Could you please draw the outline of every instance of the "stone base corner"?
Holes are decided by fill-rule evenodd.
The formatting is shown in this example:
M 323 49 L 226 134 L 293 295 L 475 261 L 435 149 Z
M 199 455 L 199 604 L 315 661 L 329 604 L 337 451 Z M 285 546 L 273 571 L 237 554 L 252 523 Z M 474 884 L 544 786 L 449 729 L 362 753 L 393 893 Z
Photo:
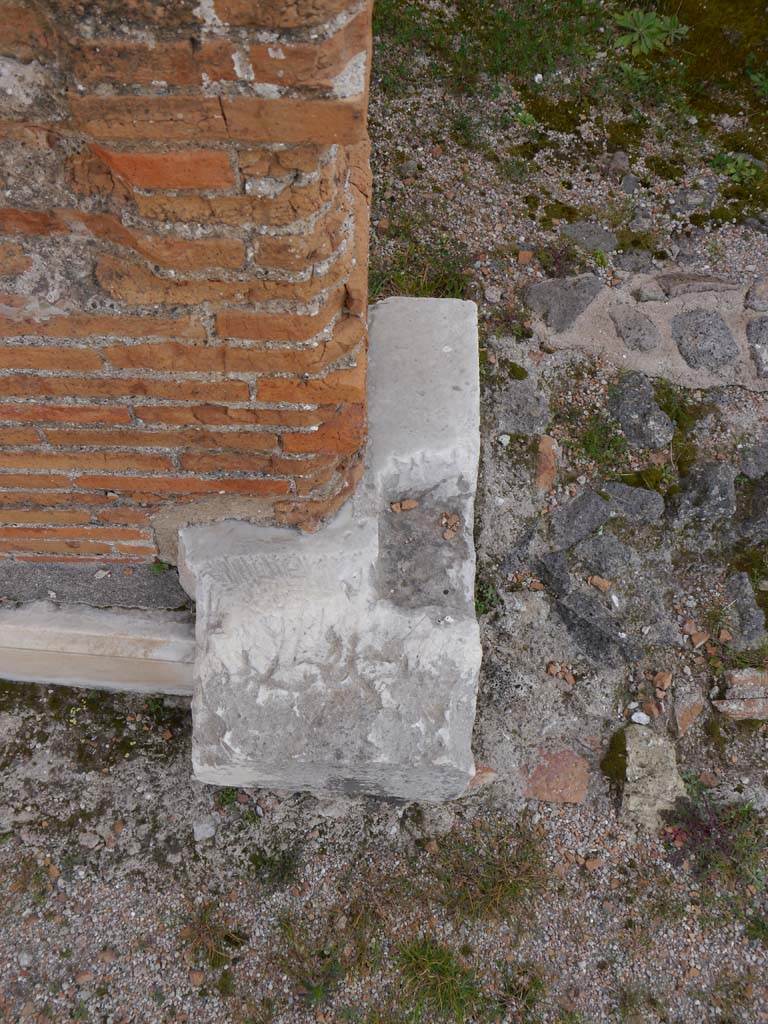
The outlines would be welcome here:
M 479 456 L 479 394 L 477 314 L 475 304 L 453 300 L 389 299 L 372 308 L 370 329 L 369 432 L 365 475 L 354 497 L 325 529 L 314 536 L 237 521 L 184 528 L 179 535 L 180 579 L 197 602 L 197 654 L 193 708 L 193 756 L 195 777 L 207 783 L 308 791 L 319 795 L 366 794 L 406 800 L 441 801 L 463 794 L 474 773 L 471 742 L 481 650 L 474 605 L 473 512 Z

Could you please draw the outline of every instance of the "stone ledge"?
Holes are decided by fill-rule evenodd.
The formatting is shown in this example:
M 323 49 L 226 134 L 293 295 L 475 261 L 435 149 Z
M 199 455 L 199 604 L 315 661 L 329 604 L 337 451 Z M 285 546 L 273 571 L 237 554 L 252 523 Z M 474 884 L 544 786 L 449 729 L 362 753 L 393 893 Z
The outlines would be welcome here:
M 191 695 L 195 646 L 191 615 L 185 612 L 104 610 L 81 606 L 60 606 L 42 601 L 0 610 L 0 675 L 13 681 L 44 683 L 156 694 Z
M 464 793 L 474 772 L 471 742 L 481 650 L 474 605 L 474 500 L 479 457 L 479 387 L 477 317 L 475 304 L 451 300 L 389 299 L 372 309 L 369 380 L 369 437 L 365 475 L 356 495 L 325 529 L 312 536 L 240 522 L 190 527 L 180 532 L 180 578 L 197 602 L 198 654 L 193 705 L 193 760 L 196 777 L 213 784 L 303 790 L 318 794 L 359 793 L 410 800 L 441 801 Z

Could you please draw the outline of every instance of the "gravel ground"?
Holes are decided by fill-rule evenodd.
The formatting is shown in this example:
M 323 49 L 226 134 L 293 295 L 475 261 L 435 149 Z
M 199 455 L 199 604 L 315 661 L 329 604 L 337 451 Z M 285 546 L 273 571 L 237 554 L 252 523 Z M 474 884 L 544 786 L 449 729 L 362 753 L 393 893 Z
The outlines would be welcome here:
M 728 219 L 700 215 L 715 210 L 749 170 L 712 160 L 739 139 L 764 140 L 765 114 L 742 97 L 731 112 L 627 96 L 629 116 L 611 86 L 611 5 L 546 0 L 547 14 L 580 11 L 599 40 L 537 53 L 530 67 L 467 87 L 446 79 L 446 50 L 430 50 L 409 20 L 411 10 L 448 17 L 439 4 L 400 6 L 381 0 L 372 111 L 375 179 L 372 292 L 474 296 L 482 323 L 483 465 L 478 504 L 478 603 L 485 651 L 475 739 L 480 785 L 456 804 L 441 808 L 206 788 L 190 779 L 189 710 L 185 702 L 0 684 L 0 1018 L 4 1021 L 180 1022 L 416 1024 L 442 1020 L 539 1022 L 546 1024 L 768 1022 L 765 810 L 768 806 L 766 723 L 732 721 L 714 708 L 731 671 L 765 667 L 768 639 L 759 623 L 768 577 L 768 399 L 745 387 L 691 389 L 648 378 L 653 409 L 669 416 L 675 436 L 657 448 L 632 445 L 614 412 L 625 379 L 611 362 L 556 348 L 524 302 L 526 285 L 589 270 L 611 287 L 636 270 L 710 271 L 746 283 L 768 268 L 768 237 L 750 199 Z M 624 777 L 624 728 L 631 717 L 676 756 L 661 782 L 684 781 L 687 797 L 645 830 L 633 824 Z M 630 505 L 607 520 L 599 510 L 607 488 L 632 485 Z M 651 69 L 639 62 L 646 84 L 675 70 L 664 54 Z M 658 779 L 639 787 L 651 804 L 658 795 Z M 747 574 L 746 596 L 732 589 L 739 573 Z M 582 247 L 563 237 L 565 229 L 581 232 Z M 715 477 L 731 479 L 720 502 Z

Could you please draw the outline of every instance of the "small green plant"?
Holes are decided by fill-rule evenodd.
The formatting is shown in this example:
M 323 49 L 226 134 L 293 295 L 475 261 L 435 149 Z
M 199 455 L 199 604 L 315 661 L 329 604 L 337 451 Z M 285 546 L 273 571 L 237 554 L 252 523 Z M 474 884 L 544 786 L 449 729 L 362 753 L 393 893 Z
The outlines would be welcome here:
M 230 807 L 236 804 L 238 792 L 236 788 L 232 787 L 224 787 L 218 792 L 217 796 L 218 802 L 221 807 Z
M 451 123 L 451 135 L 454 140 L 466 149 L 477 149 L 480 142 L 477 123 L 466 111 L 460 111 L 454 117 Z
M 231 997 L 234 993 L 235 989 L 234 978 L 232 973 L 228 968 L 222 971 L 216 982 L 216 987 L 222 997 L 227 998 Z
M 697 800 L 678 800 L 674 811 L 669 813 L 669 820 L 675 827 L 674 837 L 678 851 L 672 859 L 688 859 L 696 876 L 703 881 L 716 880 L 733 893 L 739 893 L 748 885 L 759 891 L 765 888 L 768 841 L 764 822 L 750 804 L 721 807 L 714 804 L 704 793 Z
M 228 964 L 234 952 L 247 942 L 248 936 L 217 918 L 213 902 L 207 902 L 194 907 L 191 911 L 188 923 L 181 929 L 180 936 L 189 946 L 193 957 L 204 959 L 212 969 L 221 969 Z
M 531 113 L 525 109 L 521 109 L 516 112 L 514 116 L 517 123 L 523 127 L 535 127 L 537 123 L 536 117 Z
M 501 600 L 497 589 L 494 583 L 487 577 L 479 573 L 476 578 L 475 589 L 475 608 L 478 615 L 484 615 L 488 614 L 492 611 L 500 604 Z
M 284 918 L 281 923 L 281 930 L 286 947 L 281 958 L 281 968 L 293 983 L 302 999 L 311 1006 L 317 1006 L 327 1001 L 343 977 L 344 970 L 337 944 L 332 940 L 327 940 L 323 937 L 316 939 L 290 918 Z
M 739 153 L 722 153 L 715 156 L 711 162 L 713 168 L 731 179 L 736 185 L 748 185 L 754 183 L 762 176 L 763 172 L 758 164 L 747 155 Z
M 262 849 L 256 849 L 250 855 L 249 859 L 254 875 L 263 883 L 271 888 L 284 887 L 294 881 L 298 874 L 300 866 L 300 858 L 297 848 L 289 848 L 271 854 Z
M 513 1014 L 512 1019 L 520 1021 L 524 1024 L 537 1020 L 536 1009 L 546 995 L 546 983 L 544 974 L 539 965 L 528 963 L 505 967 L 503 971 L 499 1002 L 502 1009 Z
M 161 574 L 169 571 L 171 567 L 169 563 L 157 559 L 150 565 L 150 571 L 155 574 Z
M 768 69 L 764 71 L 748 70 L 747 74 L 761 100 L 768 102 Z
M 410 943 L 401 950 L 398 960 L 408 994 L 420 1011 L 431 1008 L 439 1017 L 450 1018 L 461 1024 L 482 1007 L 484 1000 L 474 974 L 460 963 L 453 951 L 431 938 L 426 937 Z
M 763 945 L 768 946 L 768 917 L 757 913 L 748 918 L 745 924 L 745 933 L 750 940 L 761 942 Z
M 633 56 L 643 56 L 667 49 L 687 35 L 689 29 L 679 21 L 676 15 L 661 15 L 657 13 L 633 9 L 615 15 L 614 19 L 617 26 L 625 31 L 616 40 L 617 49 L 628 50 Z
M 588 418 L 579 438 L 579 444 L 585 457 L 601 466 L 606 467 L 614 465 L 623 459 L 627 451 L 627 442 L 609 417 L 601 413 L 593 413 Z

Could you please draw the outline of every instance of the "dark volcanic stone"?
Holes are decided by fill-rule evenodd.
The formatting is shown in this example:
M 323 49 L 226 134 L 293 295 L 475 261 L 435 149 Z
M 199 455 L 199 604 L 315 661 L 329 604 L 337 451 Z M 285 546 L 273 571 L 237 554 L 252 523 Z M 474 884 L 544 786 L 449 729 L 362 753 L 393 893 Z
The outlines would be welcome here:
M 741 472 L 752 480 L 757 480 L 768 475 L 768 442 L 760 444 L 753 445 L 743 450 L 741 454 Z
M 558 509 L 551 517 L 552 536 L 558 550 L 567 549 L 594 533 L 607 521 L 611 514 L 611 503 L 592 490 L 588 489 L 568 504 Z
M 654 350 L 659 346 L 661 339 L 659 329 L 648 316 L 629 305 L 623 304 L 612 309 L 610 314 L 619 336 L 627 348 L 634 351 L 647 352 Z
M 738 358 L 739 349 L 727 325 L 719 313 L 702 309 L 698 309 L 676 315 L 671 322 L 672 335 L 683 358 L 692 369 L 704 369 L 715 372 L 731 364 Z
M 529 436 L 539 435 L 545 432 L 550 418 L 550 412 L 547 397 L 530 381 L 512 381 L 506 384 L 499 397 L 499 428 L 501 432 Z
M 624 543 L 612 533 L 605 534 L 589 538 L 578 544 L 574 550 L 576 556 L 590 573 L 596 574 L 611 579 L 617 579 L 630 564 L 634 553 L 633 549 Z
M 661 495 L 656 492 L 640 487 L 634 487 L 618 482 L 608 482 L 600 489 L 609 495 L 613 512 L 632 523 L 639 524 L 649 524 L 660 521 L 664 513 L 664 501 Z
M 626 636 L 620 622 L 614 618 L 596 596 L 574 591 L 557 602 L 556 606 L 557 610 L 575 641 L 589 657 L 596 662 L 618 668 L 623 662 L 634 662 L 640 657 L 641 651 L 640 645 Z
M 750 579 L 747 573 L 741 572 L 730 577 L 726 582 L 725 596 L 729 606 L 729 616 L 734 638 L 732 644 L 736 650 L 753 650 L 759 648 L 767 638 L 765 626 L 765 616 L 757 603 Z
M 677 525 L 682 525 L 692 522 L 708 523 L 733 517 L 736 511 L 735 479 L 737 474 L 733 467 L 724 463 L 708 463 L 695 466 L 687 476 L 683 478 L 674 520 Z
M 718 292 L 729 291 L 739 288 L 738 284 L 725 278 L 693 273 L 671 273 L 658 276 L 657 282 L 668 297 L 673 299 L 683 295 L 710 292 Z
M 545 281 L 532 285 L 527 289 L 525 298 L 528 305 L 534 312 L 540 315 L 548 326 L 557 333 L 564 331 L 573 325 L 579 315 L 585 311 L 603 289 L 603 284 L 595 275 L 586 274 L 575 277 Z
M 546 586 L 548 590 L 560 598 L 571 591 L 572 583 L 568 569 L 566 556 L 564 551 L 556 551 L 544 555 L 538 558 L 535 564 L 535 569 L 539 577 Z
M 762 317 L 748 323 L 747 336 L 751 352 L 759 379 L 768 378 L 768 317 Z
M 573 240 L 579 247 L 589 252 L 601 251 L 607 254 L 615 251 L 618 246 L 618 240 L 615 234 L 596 223 L 588 221 L 579 221 L 565 225 L 561 230 L 561 234 Z
M 656 402 L 652 383 L 641 374 L 633 373 L 623 378 L 611 393 L 609 407 L 612 414 L 619 423 L 627 439 L 632 447 L 660 450 L 668 446 L 674 436 L 675 426 L 667 414 L 663 412 Z

